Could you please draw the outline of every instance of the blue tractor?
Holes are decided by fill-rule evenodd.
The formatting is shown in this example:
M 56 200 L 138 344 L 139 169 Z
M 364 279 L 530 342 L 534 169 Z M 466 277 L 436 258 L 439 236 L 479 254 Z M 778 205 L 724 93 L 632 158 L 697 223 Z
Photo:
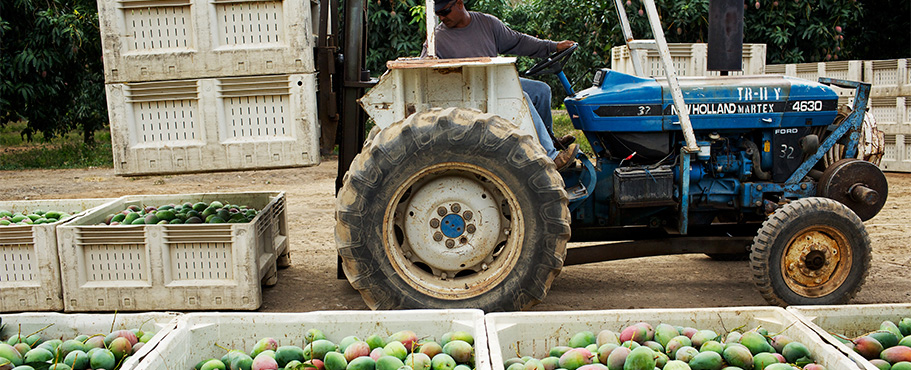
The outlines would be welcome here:
M 862 222 L 879 213 L 889 189 L 882 171 L 858 154 L 870 86 L 863 83 L 822 78 L 817 82 L 779 76 L 644 78 L 605 69 L 596 72 L 590 87 L 576 93 L 560 70 L 575 46 L 538 63 L 527 74 L 556 73 L 564 83 L 566 109 L 575 127 L 585 133 L 595 155 L 579 155 L 571 168 L 559 173 L 535 140 L 512 61 L 505 58 L 458 60 L 403 60 L 388 63 L 390 71 L 360 102 L 377 124 L 346 173 L 337 200 L 336 237 L 342 271 L 372 309 L 477 307 L 490 311 L 519 310 L 541 301 L 563 266 L 609 260 L 669 254 L 704 253 L 716 259 L 749 259 L 757 289 L 770 304 L 841 304 L 853 298 L 865 280 L 871 259 L 871 242 Z M 855 89 L 853 107 L 839 109 L 837 94 L 831 86 Z M 567 248 L 567 241 L 604 241 L 601 245 Z

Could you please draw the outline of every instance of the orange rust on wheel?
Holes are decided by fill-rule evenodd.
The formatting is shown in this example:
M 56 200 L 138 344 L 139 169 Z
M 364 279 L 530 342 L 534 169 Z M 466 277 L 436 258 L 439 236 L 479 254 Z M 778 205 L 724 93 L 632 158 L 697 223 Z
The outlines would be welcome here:
M 806 297 L 820 297 L 830 294 L 840 287 L 848 277 L 853 257 L 846 236 L 837 229 L 824 225 L 816 225 L 805 229 L 795 235 L 788 243 L 781 262 L 781 268 L 784 273 L 785 282 L 792 291 Z

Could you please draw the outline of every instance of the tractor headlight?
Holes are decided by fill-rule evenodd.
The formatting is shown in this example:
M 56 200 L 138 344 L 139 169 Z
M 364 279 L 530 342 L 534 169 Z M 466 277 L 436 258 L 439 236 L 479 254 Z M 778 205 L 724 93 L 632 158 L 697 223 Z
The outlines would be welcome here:
M 609 70 L 607 69 L 600 69 L 595 72 L 593 79 L 593 85 L 599 87 L 602 85 Z

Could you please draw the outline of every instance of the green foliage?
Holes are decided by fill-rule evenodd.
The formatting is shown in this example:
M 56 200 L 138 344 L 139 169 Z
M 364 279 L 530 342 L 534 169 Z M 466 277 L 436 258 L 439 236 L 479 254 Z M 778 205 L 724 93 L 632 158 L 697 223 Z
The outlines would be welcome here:
M 26 142 L 20 132 L 26 128 L 26 122 L 15 122 L 0 128 L 0 170 L 49 169 L 99 167 L 113 168 L 113 157 L 109 130 L 99 130 L 94 133 L 100 144 L 94 145 L 85 144 L 80 135 L 71 133 L 56 136 L 52 138 L 43 138 L 42 143 Z
M 107 120 L 100 35 L 95 0 L 14 0 L 0 2 L 0 65 L 0 126 L 20 121 L 28 122 L 22 133 L 29 141 L 37 133 L 42 133 L 45 138 L 52 138 L 73 130 L 82 130 L 84 142 L 93 143 L 93 132 L 104 126 Z
M 744 41 L 750 43 L 767 43 L 767 64 L 813 62 L 853 58 L 851 51 L 845 47 L 844 28 L 856 28 L 863 9 L 861 3 L 851 0 L 750 0 L 744 12 Z
M 377 76 L 386 70 L 385 62 L 401 57 L 415 57 L 420 55 L 425 36 L 425 31 L 423 0 L 368 0 L 367 5 L 367 15 L 368 31 L 366 65 L 366 69 L 371 70 Z

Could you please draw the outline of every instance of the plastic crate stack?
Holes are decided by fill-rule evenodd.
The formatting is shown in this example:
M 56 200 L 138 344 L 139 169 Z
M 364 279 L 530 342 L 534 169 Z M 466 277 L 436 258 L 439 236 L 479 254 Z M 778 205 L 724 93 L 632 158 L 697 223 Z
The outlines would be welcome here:
M 911 172 L 911 69 L 911 58 L 900 59 L 863 61 L 846 61 L 811 63 L 767 65 L 764 71 L 768 74 L 782 74 L 816 81 L 820 77 L 830 77 L 871 83 L 872 87 L 869 108 L 876 120 L 879 130 L 883 131 L 885 139 L 885 153 L 879 166 L 885 171 L 902 172 Z M 843 104 L 851 102 L 854 90 L 836 88 L 840 97 L 839 101 Z
M 707 57 L 708 51 L 706 43 L 670 43 L 668 47 L 675 67 L 679 76 L 716 76 L 720 73 L 716 71 L 707 71 Z M 762 74 L 765 67 L 766 51 L 766 44 L 744 44 L 742 52 L 743 59 L 741 72 L 731 72 L 730 75 L 757 75 Z M 665 75 L 663 63 L 657 50 L 641 50 L 639 55 L 644 75 L 652 77 L 659 77 Z M 616 71 L 628 74 L 635 75 L 629 48 L 625 44 L 611 48 L 611 68 Z
M 98 2 L 105 68 L 104 72 L 112 136 L 115 172 L 122 175 L 175 173 L 302 166 L 319 164 L 315 74 L 313 59 L 313 35 L 312 14 L 318 10 L 318 4 L 308 1 L 262 0 L 175 0 L 169 1 L 103 0 Z

